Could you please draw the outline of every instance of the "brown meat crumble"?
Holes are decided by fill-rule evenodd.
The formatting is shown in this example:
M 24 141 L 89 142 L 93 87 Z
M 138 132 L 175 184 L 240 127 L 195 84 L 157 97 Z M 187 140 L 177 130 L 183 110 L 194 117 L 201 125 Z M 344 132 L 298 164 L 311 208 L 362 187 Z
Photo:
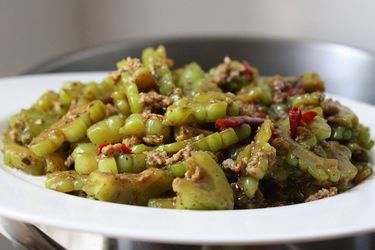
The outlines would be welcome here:
M 309 196 L 305 201 L 306 202 L 314 201 L 317 200 L 325 198 L 334 196 L 338 193 L 338 189 L 335 187 L 330 187 L 329 189 L 323 188 L 321 189 L 317 192 Z

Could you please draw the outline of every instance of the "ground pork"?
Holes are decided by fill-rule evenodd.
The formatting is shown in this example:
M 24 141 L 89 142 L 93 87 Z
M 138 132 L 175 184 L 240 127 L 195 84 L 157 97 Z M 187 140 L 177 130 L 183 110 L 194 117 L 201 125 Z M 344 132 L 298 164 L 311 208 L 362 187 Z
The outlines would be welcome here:
M 141 139 L 136 136 L 132 135 L 132 136 L 125 137 L 122 141 L 122 144 L 124 144 L 129 148 L 130 148 L 141 143 L 142 142 Z
M 127 72 L 125 71 L 133 72 L 143 66 L 143 65 L 139 59 L 137 58 L 126 57 L 125 62 L 122 67 L 118 68 L 116 71 L 112 72 L 111 76 L 116 83 L 120 78 L 122 72 Z
M 258 164 L 260 160 L 266 158 L 268 161 L 268 165 L 269 167 L 273 165 L 274 165 L 276 158 L 276 150 L 273 146 L 270 152 L 259 151 L 254 154 L 250 157 L 251 158 L 247 157 L 242 158 L 240 163 L 236 163 L 235 161 L 231 159 L 227 159 L 223 161 L 222 166 L 224 169 L 228 169 L 236 173 L 240 173 L 253 176 L 262 176 L 264 175 L 263 170 L 258 167 Z
M 159 114 L 151 113 L 151 111 L 147 110 L 149 111 L 146 111 L 141 114 L 143 119 L 145 122 L 150 119 L 154 119 L 157 120 L 162 121 L 164 120 L 164 116 Z
M 111 104 L 106 104 L 105 108 L 106 116 L 111 116 L 116 114 L 120 111 L 119 110 L 118 108 Z
M 329 189 L 323 188 L 321 189 L 317 192 L 309 196 L 305 201 L 306 202 L 314 201 L 317 200 L 325 198 L 334 196 L 338 193 L 338 189 L 335 187 L 330 187 Z
M 198 128 L 187 126 L 183 126 L 179 129 L 181 129 L 180 134 L 176 137 L 176 141 L 181 141 L 186 140 L 199 135 L 202 134 L 206 136 L 213 133 L 211 131 Z
M 160 145 L 164 143 L 164 136 L 162 135 L 147 135 L 142 138 L 145 143 L 149 145 Z
M 144 152 L 146 155 L 146 164 L 150 166 L 162 166 L 166 165 L 166 159 L 168 159 L 168 156 L 166 152 L 150 151 L 146 151 Z
M 191 146 L 186 146 L 186 147 L 180 150 L 176 153 L 169 157 L 167 153 L 166 152 L 148 151 L 144 152 L 146 155 L 146 164 L 149 165 L 154 166 L 158 166 L 160 167 L 173 164 L 177 162 L 188 158 L 191 154 L 192 149 Z
M 73 156 L 71 155 L 69 155 L 64 162 L 64 164 L 66 167 L 70 167 L 74 162 Z
M 248 175 L 256 176 L 260 176 L 264 175 L 263 170 L 258 167 L 258 164 L 260 160 L 266 158 L 268 161 L 268 166 L 272 166 L 274 164 L 276 157 L 276 150 L 273 146 L 270 152 L 259 151 L 253 156 L 251 162 L 250 160 L 249 162 L 247 158 L 243 158 L 242 162 L 244 162 L 241 164 L 246 164 L 245 170 Z
M 224 85 L 232 81 L 238 77 L 241 73 L 243 70 L 243 68 L 236 70 L 231 69 L 231 64 L 232 60 L 228 57 L 225 57 L 223 63 L 218 65 L 216 69 L 215 70 L 214 75 L 209 78 L 210 81 L 217 84 L 218 85 Z
M 241 165 L 236 163 L 237 162 L 230 158 L 227 159 L 222 162 L 222 166 L 224 169 L 228 169 L 236 173 L 240 173 L 241 171 Z
M 110 144 L 106 146 L 105 146 L 101 149 L 101 153 L 105 156 L 108 157 L 112 157 L 116 155 L 117 154 L 122 153 L 122 145 L 121 143 L 118 143 L 114 144 Z
M 150 91 L 146 93 L 140 93 L 140 99 L 143 104 L 144 104 L 145 110 L 149 110 L 155 112 L 162 110 L 166 108 L 173 103 L 173 101 L 170 97 L 162 95 L 154 91 Z
M 193 161 L 191 163 L 190 161 L 187 167 L 187 170 L 185 174 L 185 176 L 187 179 L 192 181 L 195 182 L 202 178 L 203 174 L 203 172 L 199 166 Z
M 250 104 L 250 103 L 248 104 L 242 104 L 240 107 L 240 115 L 246 115 L 250 116 L 254 115 L 257 111 L 257 108 L 255 104 Z

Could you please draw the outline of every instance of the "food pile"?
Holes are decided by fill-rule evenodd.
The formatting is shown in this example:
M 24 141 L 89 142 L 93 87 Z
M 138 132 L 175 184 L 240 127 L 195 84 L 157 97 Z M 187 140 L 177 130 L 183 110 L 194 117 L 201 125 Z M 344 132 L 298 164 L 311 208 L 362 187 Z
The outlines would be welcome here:
M 213 210 L 271 207 L 306 202 L 328 197 L 347 190 L 367 178 L 372 172 L 369 156 L 373 144 L 367 127 L 359 123 L 357 116 L 348 108 L 324 95 L 324 83 L 316 73 L 305 73 L 298 77 L 262 76 L 246 60 L 238 61 L 225 57 L 223 62 L 206 72 L 195 62 L 172 71 L 173 62 L 167 55 L 164 46 L 156 48 L 147 48 L 143 51 L 142 60 L 129 57 L 117 63 L 117 69 L 100 82 L 83 83 L 78 81 L 66 82 L 58 92 L 46 91 L 29 109 L 24 109 L 9 119 L 9 129 L 3 136 L 4 163 L 32 175 L 47 175 L 45 186 L 52 190 L 103 201 L 162 208 Z

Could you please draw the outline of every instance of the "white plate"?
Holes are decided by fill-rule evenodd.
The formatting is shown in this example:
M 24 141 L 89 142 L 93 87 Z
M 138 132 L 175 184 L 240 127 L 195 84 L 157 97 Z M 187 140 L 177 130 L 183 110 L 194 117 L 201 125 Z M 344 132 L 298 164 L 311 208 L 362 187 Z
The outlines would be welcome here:
M 0 165 L 0 215 L 27 222 L 41 224 L 74 230 L 98 233 L 114 237 L 123 237 L 136 240 L 147 241 L 176 243 L 239 244 L 263 244 L 324 239 L 351 235 L 375 231 L 375 180 L 374 176 L 351 190 L 337 196 L 309 203 L 282 207 L 248 210 L 224 211 L 183 211 L 124 205 L 97 201 L 80 198 L 48 190 L 43 187 L 43 177 L 30 177 L 19 171 Z M 79 80 L 86 81 L 103 79 L 104 73 L 70 73 L 66 74 L 40 75 L 9 78 L 0 80 L 0 129 L 4 131 L 9 116 L 28 106 L 47 89 L 58 90 L 63 82 L 69 80 Z M 359 115 L 361 122 L 371 127 L 371 131 L 375 133 L 375 107 L 365 104 L 340 98 L 343 104 L 347 105 Z

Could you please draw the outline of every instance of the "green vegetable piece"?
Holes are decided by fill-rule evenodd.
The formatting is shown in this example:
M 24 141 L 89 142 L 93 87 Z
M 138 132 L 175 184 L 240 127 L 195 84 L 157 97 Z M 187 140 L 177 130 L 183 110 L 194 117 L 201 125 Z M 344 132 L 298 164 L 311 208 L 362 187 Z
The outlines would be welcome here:
M 89 174 L 94 171 L 98 168 L 97 157 L 98 147 L 95 145 L 91 143 L 81 143 L 83 144 L 78 144 L 72 153 L 72 157 L 74 161 L 74 167 L 76 171 L 80 174 Z
M 203 137 L 204 136 L 200 135 L 189 139 L 177 142 L 174 142 L 169 144 L 165 144 L 161 145 L 156 148 L 155 147 L 155 151 L 171 153 L 174 153 L 180 150 L 190 144 L 203 138 Z
M 106 172 L 116 174 L 118 173 L 118 170 L 116 161 L 114 157 L 105 157 L 98 159 L 98 170 L 101 172 Z
M 126 96 L 132 113 L 141 113 L 143 110 L 143 102 L 140 101 L 140 98 L 138 88 L 136 84 L 132 79 L 130 72 L 126 72 L 122 73 L 121 78 L 123 85 L 124 91 Z
M 62 115 L 66 113 L 65 109 L 61 107 L 61 102 L 58 94 L 52 91 L 48 91 L 45 93 L 40 97 L 38 99 L 31 107 L 39 111 L 54 115 Z
M 249 137 L 251 132 L 250 126 L 246 124 L 247 125 L 242 125 L 234 130 L 233 128 L 229 128 L 225 130 L 211 134 L 196 141 L 191 144 L 193 149 L 207 151 L 216 152 L 229 147 L 239 142 L 239 141 Z
M 231 188 L 222 169 L 215 161 L 209 153 L 198 151 L 197 152 L 193 152 L 191 157 L 187 159 L 187 171 L 184 178 L 176 178 L 173 182 L 173 190 L 177 193 L 176 204 L 177 209 L 211 210 L 216 210 L 233 209 L 234 203 L 233 193 Z
M 9 121 L 9 126 L 13 133 L 16 137 L 16 141 L 25 144 L 29 144 L 33 138 L 39 135 L 42 131 L 46 129 L 58 120 L 58 117 L 55 115 L 50 115 L 45 112 L 40 111 L 34 108 L 30 108 L 32 109 L 21 110 L 21 112 L 16 115 L 12 116 Z
M 339 181 L 341 175 L 337 165 L 339 165 L 338 160 L 334 159 L 326 159 L 321 157 L 306 149 L 294 141 L 290 139 L 288 139 L 289 144 L 292 150 L 292 154 L 297 158 L 299 162 L 298 165 L 301 170 L 310 174 L 314 178 L 320 182 L 329 181 L 335 183 Z
M 171 135 L 171 129 L 169 126 L 165 126 L 161 120 L 155 118 L 151 118 L 146 121 L 146 135 L 163 135 L 166 142 L 167 141 L 170 139 Z
M 240 142 L 241 141 L 242 141 L 249 138 L 251 134 L 252 131 L 250 125 L 246 124 L 242 124 L 241 126 L 234 128 L 236 134 Z
M 4 163 L 9 166 L 15 168 L 19 169 L 29 174 L 38 176 L 46 174 L 46 163 L 43 157 L 39 157 L 26 147 L 13 143 L 9 144 L 5 144 L 2 150 L 4 155 Z
M 47 173 L 49 173 L 59 171 L 63 171 L 68 170 L 68 166 L 65 165 L 65 161 L 67 156 L 66 153 L 60 152 L 54 152 L 45 156 L 46 165 L 46 169 Z
M 159 208 L 165 208 L 174 209 L 176 208 L 175 199 L 176 198 L 172 197 L 170 198 L 154 198 L 149 200 L 147 205 L 148 207 Z
M 104 118 L 105 114 L 105 107 L 103 103 L 99 100 L 95 100 L 87 104 L 79 105 L 71 110 L 59 120 L 32 140 L 30 144 L 30 148 L 36 155 L 40 156 L 44 156 L 55 151 L 60 148 L 64 141 L 73 142 L 78 141 L 83 138 L 86 134 L 88 127 L 94 123 Z
M 186 65 L 181 74 L 177 83 L 177 86 L 183 89 L 184 93 L 188 93 L 192 91 L 192 84 L 204 78 L 205 73 L 197 63 L 194 62 L 187 65 Z
M 149 151 L 154 149 L 155 148 L 144 144 L 140 144 L 133 146 L 131 149 L 133 153 L 138 154 L 143 153 L 145 151 Z
M 134 76 L 135 83 L 136 83 L 140 91 L 145 91 L 152 89 L 155 85 L 155 82 L 151 71 L 148 67 L 141 67 L 135 71 L 133 76 Z
M 259 184 L 259 180 L 263 179 L 267 171 L 273 162 L 274 153 L 273 155 L 272 151 L 276 150 L 268 143 L 272 135 L 272 128 L 273 124 L 271 120 L 267 120 L 262 123 L 256 134 L 253 142 L 248 145 L 238 154 L 237 159 L 237 164 L 246 164 L 246 176 L 241 177 L 237 182 L 240 187 L 244 190 L 245 194 L 249 199 L 253 198 Z
M 157 81 L 157 84 L 159 88 L 159 92 L 164 95 L 169 94 L 175 87 L 172 74 L 169 69 L 169 66 L 171 66 L 172 62 L 167 56 L 164 46 L 160 46 L 155 50 L 151 47 L 143 50 L 142 56 L 142 60 L 145 66 L 149 67 L 154 77 Z
M 185 161 L 181 161 L 174 164 L 167 166 L 167 170 L 171 172 L 171 174 L 175 177 L 183 177 L 185 175 L 187 166 Z
M 329 158 L 333 158 L 338 160 L 338 169 L 340 173 L 340 183 L 346 187 L 347 187 L 348 182 L 354 178 L 357 174 L 358 170 L 350 161 L 351 157 L 351 153 L 350 149 L 343 145 L 341 145 L 337 142 L 333 141 L 329 141 L 329 142 L 323 144 Z
M 322 94 L 321 92 L 312 92 L 314 93 L 309 93 L 300 95 L 293 97 L 292 98 L 292 106 L 296 106 L 305 105 L 305 106 L 310 105 L 319 105 L 320 103 L 321 98 Z
M 268 106 L 272 103 L 272 94 L 271 89 L 269 85 L 269 80 L 268 82 L 266 79 L 260 78 L 255 85 L 251 84 L 247 86 L 240 90 L 239 95 L 236 97 L 240 100 L 246 103 L 255 103 L 259 101 Z
M 130 136 L 132 135 L 140 137 L 144 136 L 146 133 L 146 125 L 141 114 L 131 114 L 125 121 L 125 123 L 123 127 L 119 130 L 121 134 L 122 134 L 125 136 Z
M 237 182 L 239 186 L 243 190 L 245 194 L 248 198 L 252 198 L 254 197 L 259 185 L 259 181 L 255 178 L 251 176 L 242 176 Z
M 68 193 L 70 192 L 77 191 L 81 191 L 87 180 L 87 175 L 83 175 L 78 173 L 74 171 L 60 171 L 48 174 L 47 173 L 47 178 L 45 182 L 45 184 L 46 188 L 60 192 Z
M 146 155 L 141 153 L 139 154 L 123 154 L 116 157 L 116 161 L 119 174 L 120 173 L 139 173 L 146 169 Z
M 171 184 L 173 180 L 173 176 L 166 171 L 155 168 L 149 168 L 140 173 L 125 173 L 119 174 L 105 173 L 98 171 L 96 171 L 90 174 L 87 184 L 82 189 L 89 195 L 99 200 L 126 204 L 139 205 L 146 205 L 149 199 L 157 197 L 171 189 Z
M 124 124 L 124 119 L 122 116 L 116 115 L 117 116 L 112 116 L 91 126 L 87 131 L 87 135 L 91 142 L 97 145 L 99 145 L 105 143 L 110 143 L 119 142 L 123 139 L 123 135 L 121 135 L 119 131 L 120 129 Z
M 358 129 L 359 130 L 358 141 L 359 145 L 367 150 L 369 150 L 373 147 L 374 143 L 374 142 L 375 141 L 371 140 L 370 131 L 368 127 L 364 126 L 361 124 L 359 124 Z
M 315 136 L 317 140 L 324 140 L 330 137 L 331 135 L 331 128 L 327 123 L 327 121 L 323 118 L 316 116 L 308 125 L 308 127 L 312 132 Z
M 315 73 L 305 73 L 301 75 L 300 80 L 301 88 L 306 92 L 313 92 L 317 91 L 324 92 L 325 88 L 324 83 L 320 78 L 319 74 Z
M 180 126 L 186 124 L 187 124 L 192 120 L 188 120 L 193 111 L 192 107 L 188 106 L 175 106 L 173 105 L 168 107 L 165 116 L 164 124 L 168 126 Z

